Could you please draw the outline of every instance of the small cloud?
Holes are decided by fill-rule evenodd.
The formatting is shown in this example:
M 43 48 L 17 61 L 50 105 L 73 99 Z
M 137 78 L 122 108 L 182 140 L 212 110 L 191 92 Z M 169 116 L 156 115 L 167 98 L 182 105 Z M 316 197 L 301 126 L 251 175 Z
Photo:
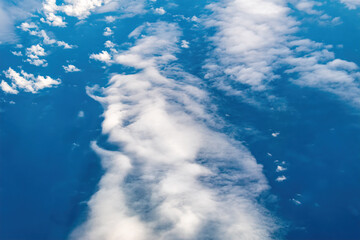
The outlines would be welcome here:
M 92 54 L 90 55 L 90 59 L 92 59 L 110 64 L 112 62 L 112 58 L 110 54 L 106 51 L 102 51 L 101 53 L 97 54 Z
M 34 45 L 29 48 L 26 49 L 26 54 L 28 58 L 26 61 L 33 65 L 37 66 L 41 66 L 45 67 L 48 65 L 46 60 L 44 59 L 39 58 L 47 55 L 43 47 L 39 44 L 36 45 Z
M 79 111 L 78 116 L 79 118 L 83 118 L 85 116 L 84 111 Z
M 278 182 L 282 182 L 286 180 L 287 178 L 283 175 L 276 178 L 277 183 Z
M 161 8 L 157 8 L 153 11 L 157 14 L 160 15 L 164 15 L 166 12 L 163 7 L 159 7 Z
M 291 201 L 296 205 L 301 205 L 302 203 L 302 202 L 294 198 L 292 198 Z
M 106 22 L 111 23 L 115 21 L 117 19 L 113 16 L 106 16 L 105 19 Z
M 113 34 L 113 32 L 111 28 L 107 27 L 104 29 L 104 31 L 103 35 L 106 36 L 114 35 Z
M 16 46 L 14 47 L 19 48 L 23 48 L 23 45 L 21 44 L 16 44 Z
M 113 48 L 117 45 L 115 44 L 109 40 L 107 40 L 104 45 L 105 45 L 106 48 Z
M 66 73 L 67 71 L 67 73 L 70 72 L 77 72 L 82 71 L 75 66 L 70 64 L 67 66 L 63 66 L 63 67 Z
M 277 137 L 281 134 L 279 132 L 275 132 L 271 134 L 273 137 Z
M 24 55 L 20 52 L 22 51 L 11 51 L 12 54 L 16 56 L 22 56 Z
M 31 22 L 30 23 L 26 22 L 24 22 L 20 25 L 20 29 L 22 29 L 22 30 L 27 32 L 38 29 L 38 27 L 35 23 Z
M 189 42 L 185 40 L 182 40 L 181 43 L 181 47 L 184 48 L 189 48 Z
M 281 166 L 277 166 L 276 171 L 277 172 L 282 172 L 288 170 L 286 168 Z
M 198 17 L 194 16 L 190 19 L 194 22 L 198 22 L 199 21 Z

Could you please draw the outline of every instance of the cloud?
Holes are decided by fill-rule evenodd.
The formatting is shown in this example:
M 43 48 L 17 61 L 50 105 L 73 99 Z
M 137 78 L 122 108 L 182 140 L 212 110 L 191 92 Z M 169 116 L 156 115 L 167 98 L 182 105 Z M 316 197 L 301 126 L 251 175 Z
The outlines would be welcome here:
M 1 90 L 5 92 L 6 93 L 14 94 L 18 94 L 18 90 L 17 90 L 11 86 L 6 82 L 3 79 L 0 84 Z
M 181 43 L 181 47 L 184 48 L 189 48 L 189 42 L 185 40 L 182 40 Z
M 271 91 L 272 82 L 278 81 L 281 77 L 277 72 L 287 74 L 294 84 L 310 87 L 314 87 L 337 95 L 359 106 L 359 97 L 360 88 L 358 78 L 359 74 L 356 64 L 336 58 L 334 53 L 329 50 L 329 46 L 296 36 L 300 22 L 290 16 L 290 11 L 286 1 L 273 0 L 269 1 L 261 0 L 248 1 L 242 0 L 224 0 L 219 3 L 211 4 L 207 7 L 213 11 L 213 15 L 206 20 L 205 25 L 209 27 L 215 27 L 216 33 L 211 38 L 215 47 L 213 54 L 205 66 L 207 73 L 205 77 L 212 80 L 216 86 L 230 94 L 251 98 L 260 92 L 266 94 Z M 298 7 L 309 12 L 316 3 L 311 1 L 300 1 Z
M 341 3 L 345 4 L 348 8 L 352 10 L 355 9 L 360 6 L 360 2 L 357 0 L 340 0 Z
M 103 35 L 105 36 L 109 36 L 113 35 L 113 32 L 111 28 L 107 27 L 104 29 L 104 31 Z
M 39 5 L 39 1 L 33 0 L 16 0 L 12 1 L 0 1 L 0 43 L 14 42 L 18 39 L 14 31 L 15 27 L 14 27 L 17 22 L 27 18 L 27 17 L 31 16 L 31 12 L 33 12 Z
M 177 58 L 173 55 L 181 50 L 178 46 L 181 33 L 176 24 L 161 22 L 143 25 L 142 34 L 128 50 L 113 54 L 114 63 L 137 69 L 136 73 L 127 75 L 117 74 L 112 76 L 107 87 L 103 88 L 96 87 L 88 88 L 88 94 L 103 105 L 104 109 L 102 131 L 108 138 L 108 142 L 118 147 L 119 151 L 108 151 L 93 143 L 92 147 L 101 158 L 105 172 L 100 181 L 98 191 L 93 195 L 88 203 L 90 209 L 87 221 L 72 234 L 72 239 L 127 239 L 131 240 L 152 239 L 205 239 L 210 228 L 212 239 L 269 239 L 276 228 L 275 220 L 268 215 L 263 207 L 257 203 L 257 197 L 269 188 L 260 166 L 244 146 L 216 130 L 215 118 L 208 113 L 209 102 L 207 93 L 200 88 L 201 80 L 182 70 L 180 66 L 172 66 L 171 62 Z
M 11 51 L 12 54 L 16 56 L 23 56 L 22 52 L 20 51 Z
M 104 45 L 105 45 L 106 48 L 110 48 L 111 49 L 115 47 L 117 45 L 115 44 L 109 40 L 107 40 Z
M 61 83 L 60 79 L 53 79 L 47 75 L 46 77 L 39 75 L 35 77 L 33 74 L 29 74 L 22 70 L 21 70 L 20 74 L 11 68 L 7 69 L 9 70 L 4 71 L 5 76 L 9 79 L 9 83 L 2 81 L 1 84 L 1 89 L 8 93 L 17 94 L 21 90 L 26 92 L 37 93 L 41 90 L 45 88 L 49 88 L 60 84 Z
M 103 62 L 109 64 L 110 64 L 114 61 L 112 61 L 112 57 L 107 51 L 103 51 L 100 53 L 96 54 L 92 54 L 90 55 L 90 59 L 92 59 Z
M 33 45 L 29 48 L 26 49 L 26 55 L 28 58 L 26 61 L 33 65 L 37 66 L 41 66 L 45 67 L 48 65 L 46 60 L 44 59 L 39 58 L 47 55 L 44 49 L 41 45 L 37 44 L 38 45 Z
M 277 183 L 278 182 L 282 182 L 286 180 L 287 178 L 283 175 L 276 178 Z
M 63 13 L 69 16 L 75 17 L 81 20 L 85 19 L 89 16 L 94 12 L 100 13 L 109 12 L 119 11 L 125 15 L 131 15 L 138 14 L 144 12 L 144 1 L 142 0 L 127 1 L 123 0 L 66 0 L 63 4 L 59 5 L 56 4 L 56 0 L 45 0 L 43 3 L 43 12 L 45 16 L 42 21 L 50 25 L 54 26 L 65 27 L 66 25 L 65 18 L 55 14 L 59 13 Z
M 56 45 L 65 49 L 71 49 L 75 46 L 70 45 L 67 43 L 63 41 L 59 41 L 55 39 L 50 38 L 47 33 L 43 30 L 39 30 L 37 25 L 35 23 L 29 22 L 31 23 L 25 22 L 24 22 L 18 27 L 21 29 L 26 32 L 29 32 L 30 35 L 33 35 L 39 37 L 43 39 L 43 43 L 47 45 Z
M 163 7 L 158 7 L 160 8 L 156 8 L 155 7 L 154 12 L 159 15 L 164 15 L 166 12 Z
M 67 66 L 63 66 L 63 67 L 66 73 L 67 71 L 67 73 L 70 72 L 77 72 L 82 71 L 75 66 L 70 64 Z

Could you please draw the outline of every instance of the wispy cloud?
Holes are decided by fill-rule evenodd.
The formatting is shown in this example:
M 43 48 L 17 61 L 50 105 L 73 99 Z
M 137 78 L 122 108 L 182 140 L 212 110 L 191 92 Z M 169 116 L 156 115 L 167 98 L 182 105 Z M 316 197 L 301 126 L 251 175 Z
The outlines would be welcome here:
M 101 156 L 103 166 L 106 171 L 99 184 L 99 189 L 89 202 L 90 211 L 87 221 L 73 233 L 73 239 L 126 239 L 130 240 L 151 239 L 204 239 L 208 233 L 214 239 L 269 239 L 276 227 L 275 220 L 268 216 L 265 209 L 258 204 L 256 198 L 269 187 L 260 167 L 246 149 L 241 144 L 214 130 L 214 117 L 208 114 L 208 94 L 197 86 L 201 80 L 185 72 L 178 66 L 171 67 L 170 63 L 177 58 L 173 55 L 180 50 L 178 44 L 181 33 L 175 24 L 158 22 L 151 24 L 145 24 L 141 29 L 141 36 L 130 49 L 113 55 L 114 62 L 138 69 L 138 73 L 126 75 L 114 75 L 106 88 L 89 88 L 88 93 L 96 100 L 102 103 L 105 109 L 102 130 L 108 137 L 108 141 L 118 147 L 122 151 L 109 151 L 101 148 L 94 143 L 92 148 Z
M 354 9 L 355 9 L 360 6 L 360 2 L 357 0 L 340 0 L 341 3 L 345 4 L 348 8 L 353 10 Z
M 35 23 L 31 22 L 23 22 L 20 26 L 19 28 L 26 32 L 29 32 L 30 35 L 33 35 L 39 37 L 43 39 L 43 43 L 47 45 L 56 45 L 65 49 L 71 49 L 75 46 L 70 45 L 67 43 L 63 41 L 59 41 L 55 39 L 49 37 L 47 33 L 43 30 L 39 30 L 38 26 Z
M 359 74 L 356 64 L 336 58 L 334 53 L 329 50 L 330 47 L 295 35 L 301 22 L 292 17 L 286 1 L 273 0 L 269 1 L 261 0 L 250 1 L 240 0 L 227 0 L 208 6 L 215 13 L 206 21 L 207 26 L 216 28 L 217 32 L 211 39 L 216 47 L 212 57 L 208 61 L 205 67 L 208 73 L 206 77 L 213 80 L 216 85 L 230 94 L 249 95 L 254 95 L 254 91 L 265 91 L 272 87 L 270 83 L 280 78 L 276 73 L 290 74 L 287 78 L 293 78 L 293 83 L 303 86 L 314 87 L 336 94 L 358 105 L 359 101 Z M 313 1 L 299 1 L 297 7 L 306 11 L 313 13 L 313 8 L 317 3 Z M 280 69 L 286 69 L 283 73 Z

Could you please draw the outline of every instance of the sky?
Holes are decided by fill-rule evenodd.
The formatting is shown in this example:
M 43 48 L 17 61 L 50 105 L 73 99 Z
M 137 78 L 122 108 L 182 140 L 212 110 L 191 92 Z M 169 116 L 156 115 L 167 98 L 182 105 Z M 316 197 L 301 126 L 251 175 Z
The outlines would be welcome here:
M 360 38 L 359 19 L 360 0 L 219 0 L 215 1 L 121 0 L 0 0 L 0 240 L 54 240 L 59 239 L 82 240 L 159 240 L 243 240 L 289 239 L 296 240 L 357 240 L 360 235 L 360 147 Z

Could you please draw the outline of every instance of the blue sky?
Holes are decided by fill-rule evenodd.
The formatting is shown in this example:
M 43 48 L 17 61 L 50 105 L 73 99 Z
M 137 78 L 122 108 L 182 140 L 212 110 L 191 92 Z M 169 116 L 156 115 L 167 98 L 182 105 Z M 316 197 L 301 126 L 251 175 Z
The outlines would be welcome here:
M 360 138 L 360 93 L 359 48 L 360 36 L 358 27 L 360 2 L 356 0 L 313 1 L 309 0 L 230 0 L 208 1 L 124 0 L 4 1 L 0 3 L 0 223 L 0 239 L 125 239 L 129 240 L 156 239 L 336 239 L 351 240 L 359 237 L 360 207 L 359 202 Z

